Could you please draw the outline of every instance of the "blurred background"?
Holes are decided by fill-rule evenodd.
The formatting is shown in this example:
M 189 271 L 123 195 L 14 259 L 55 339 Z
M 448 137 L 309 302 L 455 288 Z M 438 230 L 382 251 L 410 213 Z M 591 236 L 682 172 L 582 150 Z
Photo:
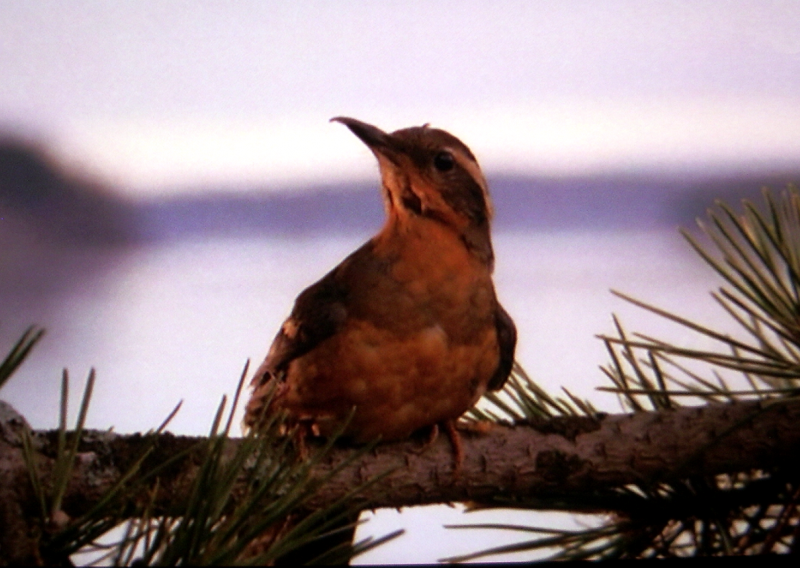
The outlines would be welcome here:
M 88 426 L 130 433 L 156 427 L 180 399 L 185 401 L 170 430 L 183 434 L 205 433 L 223 394 L 231 394 L 247 358 L 258 364 L 296 296 L 380 228 L 383 218 L 376 162 L 365 146 L 331 116 L 352 116 L 389 130 L 427 123 L 451 131 L 473 149 L 489 181 L 496 209 L 494 232 L 497 292 L 519 328 L 518 360 L 534 378 L 555 392 L 563 386 L 608 411 L 620 410 L 614 397 L 595 392 L 607 355 L 596 334 L 613 332 L 612 312 L 628 327 L 695 344 L 696 340 L 611 296 L 612 288 L 723 329 L 728 323 L 707 293 L 720 284 L 683 241 L 676 228 L 690 227 L 716 199 L 756 198 L 762 185 L 778 189 L 800 178 L 800 5 L 793 1 L 700 1 L 302 2 L 58 2 L 0 3 L 0 346 L 4 354 L 29 324 L 44 326 L 48 333 L 2 394 L 37 428 L 55 428 L 62 368 L 73 378 L 73 400 L 92 366 L 99 373 Z M 424 562 L 514 539 L 506 534 L 448 531 L 441 524 L 513 519 L 509 513 L 463 515 L 458 508 L 436 507 L 394 512 L 378 511 L 359 533 L 379 535 L 404 525 L 410 534 L 363 557 L 361 562 Z

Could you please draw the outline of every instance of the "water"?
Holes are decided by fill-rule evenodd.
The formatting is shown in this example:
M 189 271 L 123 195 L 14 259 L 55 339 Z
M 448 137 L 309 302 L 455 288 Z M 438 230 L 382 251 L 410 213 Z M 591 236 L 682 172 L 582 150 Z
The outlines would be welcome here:
M 79 390 L 92 366 L 98 377 L 87 426 L 130 433 L 154 428 L 164 419 L 180 399 L 185 403 L 169 429 L 178 434 L 205 434 L 223 394 L 231 395 L 247 358 L 259 364 L 298 292 L 321 277 L 366 238 L 364 234 L 338 236 L 219 238 L 197 241 L 174 241 L 120 250 L 60 250 L 57 268 L 40 277 L 58 281 L 45 297 L 20 281 L 5 283 L 0 314 L 0 347 L 5 351 L 30 323 L 46 326 L 47 334 L 12 380 L 3 388 L 2 397 L 16 407 L 35 428 L 55 428 L 61 368 L 68 368 L 73 381 L 72 418 L 76 415 Z M 593 390 L 605 382 L 597 366 L 608 361 L 604 346 L 594 335 L 613 332 L 611 313 L 617 313 L 629 329 L 642 330 L 697 346 L 698 338 L 618 299 L 608 291 L 613 288 L 707 323 L 725 321 L 707 293 L 719 285 L 717 278 L 694 254 L 676 231 L 662 229 L 622 231 L 501 232 L 495 235 L 496 281 L 499 297 L 516 322 L 519 334 L 518 360 L 532 376 L 553 392 L 563 386 L 608 411 L 619 411 L 615 397 Z M 430 562 L 450 554 L 481 548 L 473 530 L 464 535 L 438 528 L 443 523 L 483 522 L 485 518 L 472 515 L 465 519 L 458 509 L 440 507 L 407 513 L 409 520 L 420 514 L 428 521 L 422 533 L 389 544 L 364 557 L 361 562 Z M 384 534 L 406 521 L 390 512 L 378 513 L 359 534 Z M 407 525 L 411 531 L 424 525 L 417 519 Z M 497 535 L 480 537 L 496 542 Z

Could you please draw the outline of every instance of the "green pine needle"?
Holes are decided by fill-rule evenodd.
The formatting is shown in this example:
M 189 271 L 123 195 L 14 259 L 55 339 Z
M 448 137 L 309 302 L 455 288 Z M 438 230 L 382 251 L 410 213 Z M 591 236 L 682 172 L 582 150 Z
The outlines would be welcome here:
M 689 244 L 726 283 L 712 296 L 737 326 L 736 336 L 695 322 L 616 291 L 617 297 L 714 342 L 719 349 L 696 349 L 636 333 L 628 334 L 614 316 L 615 336 L 602 336 L 611 361 L 600 368 L 613 385 L 598 390 L 617 394 L 624 409 L 636 412 L 665 410 L 684 404 L 725 403 L 754 398 L 769 402 L 800 395 L 800 192 L 791 185 L 777 197 L 765 188 L 763 208 L 743 201 L 741 215 L 720 201 L 709 213 L 709 223 L 697 221 L 706 241 L 682 230 Z M 758 471 L 654 484 L 641 483 L 587 497 L 584 512 L 596 507 L 612 513 L 600 527 L 568 531 L 506 525 L 469 525 L 473 528 L 493 528 L 538 534 L 533 539 L 447 559 L 451 563 L 522 551 L 553 551 L 548 559 L 583 559 L 648 558 L 783 553 L 797 550 L 797 527 L 800 520 L 800 488 L 795 475 L 780 471 Z M 487 397 L 492 409 L 472 412 L 473 419 L 496 417 L 518 421 L 529 415 L 552 416 L 568 411 L 561 402 L 543 392 L 517 370 L 504 391 Z M 540 499 L 522 499 L 508 505 L 519 508 L 554 509 L 554 504 Z M 591 409 L 569 397 L 584 414 Z

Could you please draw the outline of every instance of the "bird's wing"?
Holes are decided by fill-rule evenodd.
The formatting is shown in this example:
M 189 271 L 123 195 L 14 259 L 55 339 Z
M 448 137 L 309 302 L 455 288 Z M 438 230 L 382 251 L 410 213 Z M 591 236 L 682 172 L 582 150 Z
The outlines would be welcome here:
M 517 333 L 515 325 L 512 319 L 502 306 L 498 303 L 495 318 L 495 322 L 500 353 L 500 359 L 498 367 L 488 383 L 488 390 L 498 390 L 502 388 L 511 372 L 514 360 L 515 349 L 517 338 Z
M 305 354 L 321 342 L 341 329 L 347 317 L 346 290 L 341 284 L 335 270 L 302 292 L 296 300 L 293 310 L 282 326 L 274 339 L 266 358 L 254 375 L 251 385 L 258 386 L 285 369 L 292 360 Z

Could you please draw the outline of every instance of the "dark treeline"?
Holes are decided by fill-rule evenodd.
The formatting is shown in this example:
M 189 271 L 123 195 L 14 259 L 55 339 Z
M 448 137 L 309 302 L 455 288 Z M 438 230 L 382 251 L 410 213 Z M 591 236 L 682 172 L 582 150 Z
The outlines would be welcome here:
M 12 245 L 22 233 L 33 234 L 38 241 L 74 244 L 125 244 L 220 235 L 317 235 L 358 232 L 373 233 L 382 221 L 382 201 L 374 182 L 297 188 L 249 187 L 226 192 L 226 188 L 201 188 L 194 194 L 183 191 L 171 197 L 133 202 L 120 197 L 118 192 L 91 179 L 89 172 L 82 175 L 63 169 L 41 146 L 12 139 L 0 140 L 0 238 Z M 715 197 L 733 203 L 744 197 L 755 197 L 763 185 L 780 188 L 800 175 L 760 175 L 756 171 L 742 174 L 644 173 L 565 177 L 526 177 L 497 174 L 488 176 L 496 211 L 495 230 L 618 230 L 684 226 L 691 225 Z

